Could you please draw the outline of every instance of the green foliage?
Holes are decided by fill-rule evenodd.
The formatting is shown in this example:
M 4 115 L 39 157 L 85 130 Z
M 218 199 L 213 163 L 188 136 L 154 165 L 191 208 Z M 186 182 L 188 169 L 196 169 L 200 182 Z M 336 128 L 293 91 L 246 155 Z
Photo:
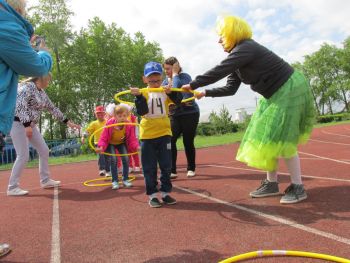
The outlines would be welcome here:
M 322 115 L 317 117 L 317 122 L 320 123 L 337 122 L 348 120 L 350 120 L 350 113 L 339 113 L 341 114 L 326 115 Z
M 140 31 L 132 37 L 115 24 L 107 25 L 97 17 L 91 19 L 87 27 L 82 29 L 78 32 L 72 32 L 70 19 L 73 14 L 67 6 L 67 0 L 39 0 L 39 4 L 31 9 L 29 19 L 36 26 L 35 34 L 46 36 L 46 42 L 54 58 L 53 81 L 47 91 L 50 98 L 57 107 L 71 120 L 83 126 L 94 118 L 93 114 L 95 106 L 100 104 L 105 105 L 114 101 L 114 96 L 117 92 L 127 89 L 129 85 L 143 87 L 142 77 L 144 64 L 150 60 L 163 62 L 163 55 L 158 43 L 147 41 Z M 53 120 L 51 115 L 45 113 L 42 117 L 42 127 L 45 132 L 45 138 L 66 138 L 68 134 L 67 127 Z M 126 96 L 122 98 L 130 101 L 134 97 Z
M 303 72 L 309 80 L 317 111 L 319 115 L 324 115 L 327 113 L 334 114 L 334 106 L 339 104 L 344 106 L 343 111 L 349 111 L 350 72 L 349 62 L 350 58 L 350 39 L 348 38 L 344 43 L 344 48 L 339 48 L 335 46 L 324 43 L 319 50 L 310 55 L 305 56 L 305 60 L 303 64 L 298 62 L 292 65 L 295 68 Z
M 201 123 L 198 125 L 197 132 L 199 135 L 208 136 L 219 134 L 233 133 L 238 131 L 239 125 L 235 123 L 232 121 L 232 117 L 229 112 L 227 108 L 223 105 L 218 114 L 213 111 L 210 113 L 209 118 L 209 122 L 207 123 Z

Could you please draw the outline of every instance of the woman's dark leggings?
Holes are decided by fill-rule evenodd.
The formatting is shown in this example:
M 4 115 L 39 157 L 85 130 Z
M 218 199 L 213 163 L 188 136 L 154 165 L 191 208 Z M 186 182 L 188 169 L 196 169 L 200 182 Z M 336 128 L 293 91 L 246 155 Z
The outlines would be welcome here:
M 184 115 L 176 116 L 171 116 L 171 127 L 173 136 L 171 140 L 172 156 L 172 173 L 176 173 L 177 150 L 176 143 L 178 138 L 182 135 L 183 137 L 183 142 L 185 150 L 187 161 L 187 170 L 195 171 L 196 164 L 195 162 L 196 152 L 194 144 L 194 139 L 196 134 L 196 130 L 198 125 L 199 119 L 200 114 L 199 113 L 193 113 Z

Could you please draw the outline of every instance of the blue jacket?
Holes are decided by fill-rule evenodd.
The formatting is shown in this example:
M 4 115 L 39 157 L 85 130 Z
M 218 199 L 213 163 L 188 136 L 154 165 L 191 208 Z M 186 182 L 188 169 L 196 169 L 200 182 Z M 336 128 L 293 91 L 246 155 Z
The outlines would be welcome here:
M 48 74 L 52 66 L 52 59 L 49 53 L 44 51 L 37 52 L 31 47 L 30 38 L 33 33 L 33 29 L 30 23 L 26 20 L 11 7 L 4 0 L 0 0 L 0 132 L 6 134 L 10 131 L 14 118 L 14 113 L 16 100 L 18 80 L 18 75 L 33 76 L 40 76 Z
M 182 103 L 179 105 L 174 106 L 170 108 L 169 115 L 173 117 L 190 114 L 199 113 L 199 107 L 195 100 L 186 103 Z M 184 85 L 190 83 L 192 79 L 190 75 L 186 73 L 180 73 L 173 78 L 173 88 L 180 88 Z M 187 99 L 188 98 L 193 97 L 193 93 L 183 92 L 182 95 L 183 95 L 183 99 Z M 168 81 L 166 77 L 163 81 L 162 85 L 164 86 L 168 85 Z

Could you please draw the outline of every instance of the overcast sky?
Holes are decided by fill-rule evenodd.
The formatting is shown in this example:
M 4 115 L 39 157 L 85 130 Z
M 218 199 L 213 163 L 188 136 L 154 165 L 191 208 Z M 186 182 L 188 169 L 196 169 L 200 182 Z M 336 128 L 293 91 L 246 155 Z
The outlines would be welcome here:
M 173 1 L 163 0 L 130 0 L 124 1 L 102 0 L 96 1 L 84 0 L 69 0 L 68 5 L 76 15 L 71 19 L 75 30 L 86 26 L 88 20 L 96 16 L 109 24 L 113 22 L 132 35 L 138 31 L 142 32 L 148 41 L 155 41 L 159 43 L 165 57 L 175 56 L 179 59 L 184 71 L 190 74 L 193 78 L 214 66 L 227 56 L 217 42 L 218 38 L 215 32 L 215 22 L 218 15 L 227 14 L 242 16 L 251 25 L 254 39 L 267 47 L 290 63 L 303 60 L 303 56 L 318 50 L 323 42 L 340 46 L 346 37 L 350 36 L 350 1 L 338 0 L 296 0 L 292 1 L 282 0 L 277 1 L 257 0 L 180 0 Z M 236 95 L 223 98 L 204 98 L 199 101 L 202 117 L 206 116 L 213 110 L 217 110 L 224 104 L 234 116 L 235 109 L 245 108 L 250 112 L 254 110 L 258 95 L 250 90 L 248 86 L 242 85 Z M 29 5 L 37 3 L 37 0 L 28 0 Z M 225 84 L 224 80 L 217 85 Z

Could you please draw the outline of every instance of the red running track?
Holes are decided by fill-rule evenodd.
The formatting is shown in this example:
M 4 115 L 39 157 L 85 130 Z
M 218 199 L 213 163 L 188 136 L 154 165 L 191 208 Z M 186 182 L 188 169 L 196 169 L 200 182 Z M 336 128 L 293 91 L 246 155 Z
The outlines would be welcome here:
M 179 155 L 179 178 L 173 181 L 174 187 L 173 195 L 178 201 L 177 205 L 153 209 L 148 206 L 142 177 L 138 175 L 133 188 L 114 191 L 107 187 L 84 187 L 81 182 L 97 177 L 96 161 L 55 166 L 50 167 L 52 177 L 62 181 L 62 187 L 57 191 L 40 189 L 37 168 L 26 169 L 21 181 L 21 187 L 31 190 L 29 195 L 24 197 L 7 197 L 5 193 L 10 171 L 0 171 L 0 204 L 1 208 L 0 227 L 0 242 L 8 242 L 13 246 L 13 252 L 0 260 L 2 262 L 138 262 L 150 263 L 167 262 L 215 262 L 239 254 L 262 249 L 276 249 L 310 251 L 350 258 L 350 124 L 315 129 L 308 144 L 300 147 L 303 179 L 309 198 L 301 203 L 292 205 L 281 205 L 278 197 L 252 199 L 248 195 L 251 190 L 256 188 L 265 177 L 263 172 L 246 166 L 234 160 L 238 144 L 206 148 L 197 151 L 198 166 L 197 171 L 198 176 L 191 178 L 185 177 L 185 160 L 183 151 Z M 260 258 L 247 262 L 325 262 L 318 259 L 282 258 Z M 280 192 L 290 183 L 284 163 L 280 162 Z

